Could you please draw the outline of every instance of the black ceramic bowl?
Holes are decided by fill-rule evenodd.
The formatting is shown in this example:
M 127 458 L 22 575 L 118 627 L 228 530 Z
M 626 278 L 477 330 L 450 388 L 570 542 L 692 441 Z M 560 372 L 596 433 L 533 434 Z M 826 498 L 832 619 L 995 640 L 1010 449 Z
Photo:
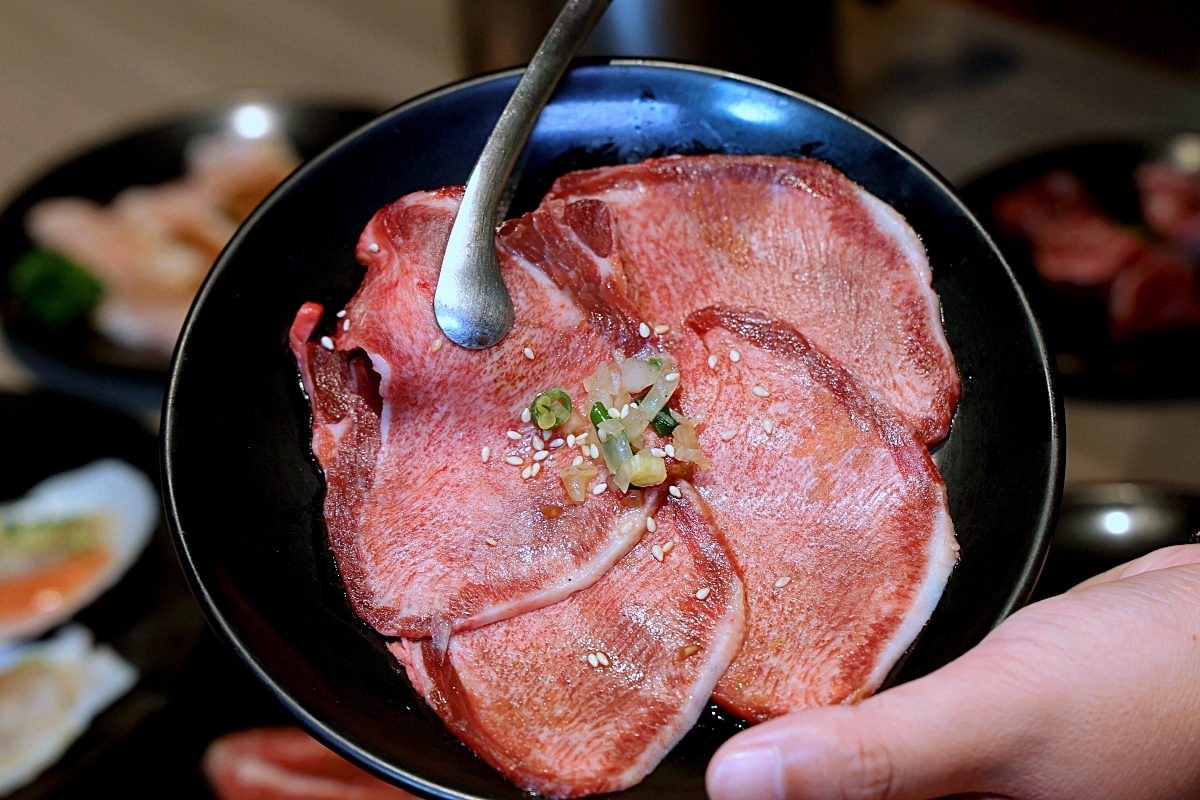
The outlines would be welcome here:
M 412 690 L 379 636 L 352 615 L 329 555 L 322 512 L 323 479 L 310 453 L 310 413 L 286 339 L 296 309 L 307 299 L 340 304 L 353 292 L 363 273 L 353 257 L 358 235 L 376 209 L 408 192 L 464 182 L 519 74 L 507 72 L 440 89 L 394 109 L 299 170 L 247 222 L 215 267 L 192 312 L 177 352 L 165 409 L 164 460 L 168 512 L 186 571 L 215 626 L 309 729 L 336 749 L 390 779 L 430 796 L 448 798 L 527 797 L 458 742 Z M 661 63 L 617 61 L 578 66 L 568 73 L 531 136 L 512 214 L 532 208 L 555 177 L 570 170 L 675 153 L 752 153 L 806 155 L 829 161 L 904 214 L 927 244 L 949 338 L 962 377 L 963 393 L 951 434 L 935 455 L 945 478 L 963 555 L 928 626 L 890 678 L 893 683 L 925 674 L 961 654 L 1027 598 L 1042 562 L 1061 487 L 1062 438 L 1046 353 L 1022 293 L 987 236 L 943 182 L 903 149 L 851 118 L 799 95 L 725 73 Z M 742 725 L 711 710 L 653 774 L 622 798 L 703 798 L 704 767 L 715 748 Z
M 1200 329 L 1178 329 L 1118 343 L 1109 337 L 1104 299 L 1066 296 L 1047 285 L 1037 276 L 1027 244 L 1002 232 L 992 217 L 992 206 L 1001 195 L 1058 168 L 1078 174 L 1098 204 L 1119 223 L 1145 230 L 1133 173 L 1136 167 L 1145 160 L 1168 157 L 1178 134 L 1160 134 L 1127 139 L 1088 142 L 1053 148 L 1010 162 L 970 181 L 960 191 L 964 200 L 998 242 L 1039 319 L 1049 347 L 1059 366 L 1059 387 L 1066 396 L 1113 400 L 1157 400 L 1200 395 Z
M 14 800 L 33 800 L 45 797 L 90 766 L 152 714 L 163 708 L 177 685 L 187 659 L 204 628 L 204 621 L 180 572 L 165 523 L 160 524 L 148 546 L 122 579 L 92 604 L 74 616 L 91 630 L 99 641 L 108 643 L 140 671 L 137 685 L 98 716 L 67 753 L 36 780 L 8 796 Z M 49 393 L 15 395 L 0 393 L 0 436 L 5 456 L 0 462 L 0 502 L 19 497 L 43 479 L 101 458 L 118 457 L 157 479 L 157 444 L 153 435 L 124 415 L 70 397 Z
M 127 187 L 160 183 L 178 176 L 184 171 L 184 149 L 193 138 L 231 128 L 238 109 L 258 105 L 266 114 L 264 119 L 284 132 L 303 158 L 310 158 L 375 116 L 379 110 L 352 103 L 285 101 L 240 97 L 206 109 L 173 116 L 119 136 L 79 154 L 43 173 L 11 200 L 0 214 L 0 315 L 17 356 L 38 375 L 44 386 L 131 410 L 160 408 L 169 365 L 168 356 L 121 348 L 93 331 L 82 318 L 62 329 L 51 329 L 27 315 L 11 300 L 8 271 L 32 245 L 23 228 L 23 216 L 35 202 L 54 196 L 81 196 L 105 202 Z

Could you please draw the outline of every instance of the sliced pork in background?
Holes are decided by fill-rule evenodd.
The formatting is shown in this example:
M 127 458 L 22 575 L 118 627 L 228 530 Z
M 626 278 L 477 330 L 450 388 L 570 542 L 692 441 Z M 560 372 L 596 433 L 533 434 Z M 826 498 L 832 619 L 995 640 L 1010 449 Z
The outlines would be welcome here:
M 649 322 L 678 326 L 689 313 L 712 304 L 762 308 L 795 326 L 833 358 L 847 367 L 902 412 L 927 444 L 945 437 L 961 389 L 953 358 L 942 329 L 940 309 L 925 251 L 917 236 L 900 215 L 827 164 L 815 160 L 762 156 L 704 156 L 655 159 L 637 164 L 567 174 L 556 182 L 542 208 L 556 201 L 601 200 L 614 210 L 619 251 L 631 298 Z
M 1184 255 L 1165 245 L 1156 245 L 1146 249 L 1140 256 L 1119 271 L 1111 285 L 1108 300 L 1109 333 L 1114 340 L 1121 341 L 1174 329 L 1200 327 L 1200 294 L 1197 290 L 1196 269 Z
M 410 194 L 378 212 L 362 234 L 357 253 L 368 274 L 328 336 L 318 336 L 323 309 L 307 303 L 293 325 L 292 344 L 313 407 L 313 448 L 326 476 L 325 517 L 334 554 L 355 612 L 384 635 L 422 637 L 469 628 L 552 603 L 594 582 L 638 541 L 658 490 L 648 490 L 644 507 L 630 507 L 614 494 L 588 495 L 585 504 L 568 504 L 557 475 L 579 453 L 545 438 L 520 415 L 538 393 L 558 386 L 580 397 L 582 380 L 620 346 L 645 344 L 619 311 L 603 312 L 596 301 L 585 307 L 552 272 L 500 252 L 504 276 L 516 308 L 516 326 L 498 346 L 477 352 L 445 342 L 433 316 L 432 297 L 442 256 L 462 189 Z
M 1196 253 L 1200 253 L 1200 175 L 1184 173 L 1167 164 L 1156 162 L 1140 164 L 1134 173 L 1139 192 L 1140 207 L 1145 221 L 1155 232 Z
M 760 313 L 708 308 L 688 318 L 710 352 L 718 356 L 719 392 L 708 408 L 683 407 L 684 413 L 704 416 L 699 441 L 713 468 L 696 471 L 695 482 L 729 543 L 746 586 L 750 625 L 745 645 L 716 688 L 716 701 L 743 718 L 759 721 L 802 708 L 855 700 L 873 692 L 931 615 L 958 555 L 943 482 L 926 449 L 894 410 L 790 327 Z M 707 369 L 707 363 L 681 364 L 681 374 Z
M 416 687 L 451 730 L 489 763 L 522 788 L 553 797 L 572 797 L 622 790 L 642 780 L 695 723 L 717 681 L 743 641 L 746 615 L 742 586 L 708 510 L 689 484 L 680 482 L 680 498 L 668 498 L 656 515 L 657 527 L 596 584 L 558 604 L 452 637 L 444 659 L 429 640 L 404 640 L 390 646 Z

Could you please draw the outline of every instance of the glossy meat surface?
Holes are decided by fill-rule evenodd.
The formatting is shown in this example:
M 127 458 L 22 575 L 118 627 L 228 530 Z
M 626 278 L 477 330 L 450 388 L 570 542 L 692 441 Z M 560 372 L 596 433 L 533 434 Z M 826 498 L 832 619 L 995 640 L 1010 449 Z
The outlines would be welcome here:
M 689 316 L 689 325 L 702 339 L 705 353 L 718 354 L 716 396 L 685 401 L 684 412 L 699 413 L 693 402 L 706 404 L 700 442 L 714 467 L 697 472 L 695 481 L 731 546 L 746 587 L 751 619 L 746 644 L 715 690 L 716 701 L 745 719 L 762 720 L 806 707 L 858 700 L 874 691 L 929 618 L 958 555 L 944 485 L 928 453 L 892 408 L 814 347 L 796 330 L 761 313 L 709 308 Z M 703 362 L 680 366 L 685 374 L 709 368 Z
M 813 342 L 897 407 L 928 444 L 945 437 L 961 389 L 953 358 L 942 331 L 940 308 L 925 251 L 917 236 L 899 214 L 828 165 L 816 160 L 761 156 L 704 156 L 654 159 L 638 164 L 571 173 L 555 182 L 549 200 L 599 199 L 611 207 L 616 219 L 618 249 L 633 302 L 650 322 L 679 326 L 689 313 L 713 304 L 763 309 L 803 330 Z
M 698 719 L 715 684 L 742 642 L 746 616 L 742 585 L 707 508 L 687 483 L 680 483 L 681 498 L 668 497 L 656 515 L 657 527 L 598 583 L 561 603 L 452 637 L 444 660 L 429 640 L 404 640 L 391 646 L 415 686 L 456 735 L 518 786 L 555 798 L 622 790 L 640 781 Z M 662 548 L 674 543 L 660 562 L 653 548 Z
M 293 328 L 292 344 L 314 411 L 313 450 L 327 477 L 326 522 L 337 563 L 357 615 L 388 636 L 437 636 L 442 646 L 449 631 L 467 629 L 552 603 L 595 582 L 639 540 L 658 489 L 646 491 L 647 507 L 627 507 L 615 493 L 593 496 L 581 505 L 567 504 L 557 474 L 579 453 L 566 447 L 550 448 L 521 414 L 538 393 L 557 386 L 582 397 L 581 381 L 621 345 L 643 342 L 623 314 L 596 299 L 587 306 L 553 280 L 564 276 L 513 256 L 501 245 L 502 271 L 518 312 L 515 328 L 496 348 L 471 352 L 444 341 L 432 314 L 432 291 L 461 188 L 409 195 L 380 211 L 364 230 L 357 253 L 368 274 L 329 338 L 330 351 L 316 334 L 325 310 L 310 303 L 300 310 Z M 570 232 L 545 230 L 544 236 L 573 242 Z M 535 436 L 549 457 L 535 461 Z M 522 478 L 523 470 L 538 464 L 538 475 Z

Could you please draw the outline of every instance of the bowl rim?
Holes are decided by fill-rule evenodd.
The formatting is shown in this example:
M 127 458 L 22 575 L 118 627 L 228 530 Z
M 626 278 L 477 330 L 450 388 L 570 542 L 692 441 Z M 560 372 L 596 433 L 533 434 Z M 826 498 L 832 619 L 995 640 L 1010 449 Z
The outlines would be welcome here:
M 162 494 L 167 519 L 187 581 L 213 627 L 223 641 L 306 729 L 352 761 L 393 782 L 404 781 L 405 788 L 448 800 L 477 800 L 476 796 L 439 786 L 375 755 L 316 718 L 280 684 L 275 681 L 248 646 L 238 636 L 199 577 L 199 569 L 186 540 L 180 520 L 171 455 L 176 437 L 175 398 L 197 314 L 230 261 L 230 257 L 279 196 L 322 166 L 339 149 L 384 120 L 460 90 L 521 75 L 525 67 L 513 67 L 470 77 L 421 93 L 389 109 L 332 144 L 297 169 L 268 196 L 243 223 L 217 259 L 193 301 L 174 351 L 163 401 L 160 441 Z M 869 134 L 908 160 L 947 196 L 961 215 L 972 223 L 1005 271 L 1029 323 L 1048 396 L 1048 490 L 1038 512 L 1030 550 L 1007 597 L 987 627 L 991 630 L 1027 601 L 1044 566 L 1063 494 L 1065 451 L 1062 398 L 1055 385 L 1055 370 L 1037 319 L 1019 282 L 989 233 L 946 181 L 923 159 L 879 129 L 815 98 L 762 80 L 711 67 L 661 59 L 596 57 L 575 59 L 567 71 L 583 66 L 644 67 L 698 74 L 760 87 L 819 109 Z M 892 669 L 893 673 L 903 665 L 907 652 Z M 880 692 L 892 684 L 886 680 Z

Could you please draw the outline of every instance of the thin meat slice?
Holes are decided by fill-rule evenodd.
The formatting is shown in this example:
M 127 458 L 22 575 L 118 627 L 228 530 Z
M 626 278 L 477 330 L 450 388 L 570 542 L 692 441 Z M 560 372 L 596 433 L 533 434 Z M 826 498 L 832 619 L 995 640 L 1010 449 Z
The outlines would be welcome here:
M 707 351 L 720 356 L 716 397 L 683 397 L 683 413 L 703 416 L 699 440 L 713 467 L 696 472 L 695 483 L 728 540 L 745 583 L 751 622 L 744 647 L 715 689 L 717 702 L 745 719 L 759 721 L 810 706 L 852 702 L 873 692 L 931 615 L 958 555 L 944 485 L 925 447 L 890 406 L 791 327 L 764 314 L 711 307 L 689 316 L 688 325 L 700 336 Z M 706 363 L 680 363 L 684 375 L 707 368 Z
M 561 603 L 452 637 L 444 659 L 429 641 L 402 640 L 390 646 L 414 685 L 455 734 L 485 760 L 522 788 L 553 797 L 576 797 L 628 788 L 646 776 L 697 720 L 717 682 L 743 641 L 746 616 L 742 585 L 707 508 L 689 484 L 680 481 L 681 498 L 668 498 L 656 515 L 657 527 L 598 583 Z
M 557 475 L 579 452 L 551 444 L 520 414 L 541 391 L 560 386 L 580 402 L 585 396 L 581 381 L 618 348 L 646 346 L 626 314 L 594 297 L 578 298 L 553 264 L 543 267 L 510 254 L 502 239 L 498 243 L 502 271 L 516 308 L 516 326 L 498 346 L 477 352 L 445 342 L 433 316 L 431 295 L 462 189 L 410 194 L 377 213 L 363 232 L 356 254 L 368 271 L 357 293 L 337 319 L 316 304 L 305 304 L 292 327 L 292 345 L 313 409 L 313 450 L 326 476 L 325 516 L 332 548 L 355 613 L 381 633 L 391 636 L 437 636 L 441 647 L 450 631 L 468 629 L 552 603 L 595 582 L 639 540 L 659 489 L 646 490 L 644 507 L 629 507 L 614 493 L 588 497 L 583 505 L 568 504 Z M 568 251 L 578 239 L 568 225 L 541 231 L 542 238 L 566 241 L 557 251 Z M 327 336 L 319 336 L 321 323 L 332 327 Z
M 1149 248 L 1130 264 L 1121 269 L 1113 280 L 1108 297 L 1109 334 L 1114 340 L 1122 341 L 1175 329 L 1200 327 L 1200 293 L 1197 285 L 1196 270 L 1184 255 L 1167 246 L 1158 245 Z
M 295 726 L 251 729 L 224 735 L 210 744 L 203 757 L 202 769 L 218 800 L 416 800 L 415 796 L 372 776 L 335 753 Z
M 953 358 L 942 329 L 939 301 L 931 286 L 931 271 L 922 242 L 899 214 L 832 167 L 816 160 L 761 156 L 706 156 L 653 159 L 642 163 L 566 174 L 555 183 L 546 202 L 604 201 L 615 214 L 619 255 L 632 300 L 648 321 L 678 326 L 689 313 L 712 304 L 762 308 L 802 330 L 815 344 L 895 405 L 929 445 L 945 437 L 961 389 Z
M 1054 170 L 999 197 L 993 206 L 993 215 L 1002 228 L 1012 235 L 1020 237 L 1030 245 L 1034 266 L 1042 279 L 1061 288 L 1105 287 L 1120 268 L 1141 253 L 1146 245 L 1137 235 L 1121 226 L 1098 206 L 1079 177 L 1064 170 Z
M 1152 230 L 1195 252 L 1200 252 L 1200 175 L 1183 173 L 1169 164 L 1157 162 L 1150 162 L 1139 165 L 1134 174 L 1139 193 L 1141 211 L 1146 222 Z

